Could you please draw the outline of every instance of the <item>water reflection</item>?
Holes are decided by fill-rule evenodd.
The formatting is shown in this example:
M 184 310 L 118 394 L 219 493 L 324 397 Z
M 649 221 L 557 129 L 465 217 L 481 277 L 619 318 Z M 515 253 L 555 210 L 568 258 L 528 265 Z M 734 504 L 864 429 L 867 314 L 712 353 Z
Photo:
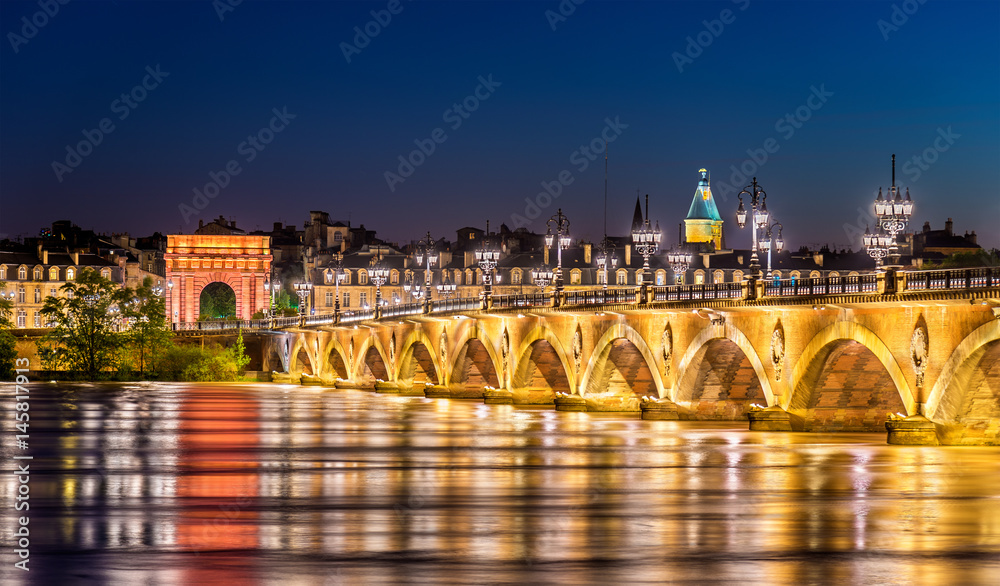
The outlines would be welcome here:
M 235 584 L 294 583 L 589 583 L 717 580 L 756 583 L 994 583 L 1000 569 L 1000 448 L 885 446 L 883 434 L 766 434 L 746 432 L 744 423 L 643 422 L 630 415 L 576 413 L 287 386 L 37 385 L 32 398 L 31 575 L 3 568 L 4 583 Z M 14 510 L 4 507 L 3 547 L 13 551 Z M 12 503 L 17 482 L 8 474 L 0 483 L 4 503 Z M 2 431 L 13 434 L 13 418 L 4 418 Z M 14 453 L 4 445 L 6 463 Z

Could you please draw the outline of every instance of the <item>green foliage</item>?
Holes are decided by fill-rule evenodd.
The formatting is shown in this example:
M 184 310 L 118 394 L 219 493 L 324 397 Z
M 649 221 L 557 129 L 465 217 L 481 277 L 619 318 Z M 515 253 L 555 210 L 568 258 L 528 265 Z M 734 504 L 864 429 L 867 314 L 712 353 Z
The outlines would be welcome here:
M 164 352 L 160 365 L 161 378 L 183 381 L 237 381 L 241 379 L 244 370 L 250 359 L 246 355 L 241 334 L 232 347 L 224 348 L 218 345 L 213 345 L 203 348 L 196 346 L 182 346 L 172 345 Z
M 233 289 L 224 283 L 218 282 L 212 282 L 203 289 L 199 299 L 200 309 L 200 320 L 215 319 L 234 319 L 236 315 L 236 302 L 235 293 Z
M 132 359 L 126 362 L 130 371 L 133 365 L 137 366 L 138 373 L 141 378 L 147 370 L 156 371 L 157 361 L 163 347 L 169 339 L 169 334 L 166 328 L 165 299 L 153 291 L 151 277 L 146 277 L 142 285 L 135 290 L 131 300 L 126 305 L 124 314 L 130 325 L 127 333 L 129 353 Z
M 61 358 L 70 369 L 85 373 L 91 380 L 112 367 L 121 344 L 122 335 L 115 331 L 116 323 L 119 319 L 116 309 L 122 307 L 128 299 L 128 292 L 88 267 L 79 272 L 77 281 L 68 282 L 60 288 L 64 297 L 47 297 L 41 312 L 47 323 L 51 322 L 54 326 L 43 340 L 50 352 L 62 353 Z M 55 359 L 51 356 L 47 356 L 50 362 Z
M 6 329 L 0 329 L 0 380 L 13 380 L 14 376 L 14 368 L 17 355 L 14 336 Z
M 263 311 L 258 310 L 251 315 L 250 319 L 255 320 L 264 319 L 265 315 Z

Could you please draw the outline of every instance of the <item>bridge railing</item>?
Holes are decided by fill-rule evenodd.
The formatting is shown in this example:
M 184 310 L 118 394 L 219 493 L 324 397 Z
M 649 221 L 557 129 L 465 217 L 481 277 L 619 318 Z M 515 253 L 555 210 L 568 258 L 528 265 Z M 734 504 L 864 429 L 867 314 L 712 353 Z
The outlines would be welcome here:
M 1000 269 L 993 267 L 916 271 L 909 271 L 904 273 L 904 291 L 943 290 L 970 289 L 1000 286 Z
M 330 313 L 326 314 L 319 314 L 306 316 L 300 319 L 301 325 L 317 325 L 332 324 L 336 322 L 336 318 L 334 313 Z
M 765 280 L 764 292 L 765 296 L 808 296 L 853 293 L 874 293 L 878 291 L 878 275 L 874 274 L 853 275 L 832 277 Z
M 743 297 L 743 284 L 739 282 L 661 286 L 652 287 L 652 301 L 676 301 L 722 299 L 735 299 Z
M 340 323 L 351 323 L 374 319 L 374 309 L 364 309 L 360 310 L 343 312 L 340 318 Z
M 482 305 L 482 300 L 478 297 L 462 297 L 462 298 L 439 300 L 432 301 L 431 312 L 471 311 L 480 309 Z
M 424 309 L 424 305 L 421 301 L 412 303 L 392 305 L 385 307 L 382 311 L 382 317 L 394 317 L 423 314 Z
M 636 303 L 637 288 L 614 288 L 612 289 L 580 290 L 565 292 L 565 303 L 568 305 L 589 305 L 612 304 L 619 304 Z
M 542 293 L 524 294 L 496 295 L 492 296 L 492 307 L 497 308 L 539 307 L 550 306 L 552 302 L 550 295 Z

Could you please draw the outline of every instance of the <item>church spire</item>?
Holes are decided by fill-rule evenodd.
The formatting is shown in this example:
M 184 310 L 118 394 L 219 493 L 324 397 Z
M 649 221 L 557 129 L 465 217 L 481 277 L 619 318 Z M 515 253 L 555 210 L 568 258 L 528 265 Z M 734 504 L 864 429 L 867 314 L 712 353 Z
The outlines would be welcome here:
M 641 204 L 640 199 L 639 192 L 637 189 L 637 198 L 633 217 L 632 228 L 634 230 L 642 228 L 644 222 Z

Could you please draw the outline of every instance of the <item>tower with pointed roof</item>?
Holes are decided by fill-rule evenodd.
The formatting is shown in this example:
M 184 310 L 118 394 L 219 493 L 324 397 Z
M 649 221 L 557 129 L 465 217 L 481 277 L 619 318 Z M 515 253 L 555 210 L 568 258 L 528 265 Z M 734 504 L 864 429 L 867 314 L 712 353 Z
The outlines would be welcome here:
M 713 242 L 716 250 L 723 249 L 723 235 L 722 230 L 723 222 L 711 192 L 709 175 L 707 169 L 703 168 L 699 170 L 701 176 L 687 216 L 684 221 L 685 227 L 685 241 L 690 243 Z

